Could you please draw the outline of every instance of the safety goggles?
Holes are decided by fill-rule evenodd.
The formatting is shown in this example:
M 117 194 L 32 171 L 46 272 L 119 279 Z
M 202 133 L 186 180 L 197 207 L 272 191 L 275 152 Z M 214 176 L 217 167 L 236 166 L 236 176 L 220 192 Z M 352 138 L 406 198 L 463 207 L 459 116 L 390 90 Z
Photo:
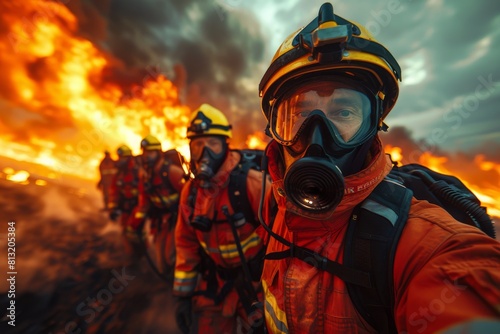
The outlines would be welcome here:
M 190 148 L 191 160 L 197 161 L 201 158 L 203 151 L 205 147 L 209 148 L 216 156 L 222 153 L 224 149 L 224 139 L 220 136 L 201 136 L 203 137 L 198 137 L 191 140 L 190 144 Z
M 292 146 L 307 126 L 308 121 L 313 118 L 319 118 L 326 119 L 326 124 L 329 129 L 336 144 L 344 148 L 357 146 L 375 133 L 377 128 L 376 118 L 378 104 L 374 95 L 362 88 L 355 88 L 342 82 L 316 78 L 302 83 L 286 90 L 278 98 L 272 106 L 270 128 L 274 139 L 284 146 Z

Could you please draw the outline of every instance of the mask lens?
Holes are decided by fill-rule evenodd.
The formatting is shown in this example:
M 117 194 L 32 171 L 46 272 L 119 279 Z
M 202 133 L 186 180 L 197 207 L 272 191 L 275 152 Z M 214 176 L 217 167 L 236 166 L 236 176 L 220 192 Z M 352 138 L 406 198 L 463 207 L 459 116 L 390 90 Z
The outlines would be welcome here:
M 372 112 L 372 103 L 366 94 L 360 91 L 352 89 L 341 83 L 323 80 L 319 81 L 307 82 L 292 90 L 289 90 L 278 99 L 271 110 L 271 127 L 274 138 L 284 145 L 292 145 L 297 139 L 303 125 L 312 115 L 322 115 L 326 120 L 338 145 L 348 147 L 357 145 L 366 138 L 373 128 L 376 112 Z
M 192 139 L 190 143 L 190 148 L 191 160 L 196 161 L 200 159 L 202 154 L 205 147 L 210 148 L 213 153 L 217 155 L 221 154 L 224 148 L 224 144 L 221 138 L 210 136 L 205 137 L 200 137 Z

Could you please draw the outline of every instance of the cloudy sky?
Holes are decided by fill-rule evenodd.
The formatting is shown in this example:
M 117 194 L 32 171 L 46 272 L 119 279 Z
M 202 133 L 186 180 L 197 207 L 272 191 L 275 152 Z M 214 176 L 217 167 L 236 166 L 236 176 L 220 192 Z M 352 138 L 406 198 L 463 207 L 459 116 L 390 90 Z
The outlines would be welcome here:
M 332 2 L 336 14 L 360 23 L 369 29 L 372 34 L 392 52 L 402 67 L 403 78 L 398 104 L 387 119 L 389 126 L 410 126 L 414 138 L 423 139 L 449 150 L 467 150 L 476 149 L 489 142 L 498 150 L 500 141 L 500 3 L 492 1 L 410 0 L 358 0 Z M 236 11 L 249 11 L 257 16 L 262 34 L 266 40 L 264 61 L 268 61 L 283 39 L 296 28 L 306 24 L 314 17 L 323 1 L 307 1 L 293 0 L 276 2 L 264 1 L 227 0 L 224 7 Z
M 145 73 L 154 67 L 156 72 L 164 74 L 182 89 L 182 102 L 192 109 L 204 102 L 209 102 L 227 112 L 241 137 L 264 128 L 264 119 L 260 111 L 258 92 L 258 84 L 276 49 L 290 33 L 307 24 L 316 16 L 323 1 L 313 0 L 295 0 L 279 1 L 257 0 L 53 0 L 67 6 L 78 20 L 77 36 L 87 40 L 121 64 L 107 69 L 105 80 L 118 82 L 126 89 L 143 78 Z M 500 161 L 500 56 L 500 3 L 488 0 L 357 0 L 353 1 L 332 1 L 335 13 L 366 26 L 378 40 L 388 48 L 401 65 L 403 80 L 398 103 L 386 120 L 391 128 L 402 126 L 409 128 L 410 134 L 415 140 L 425 139 L 429 143 L 448 151 L 482 151 Z M 2 12 L 25 17 L 34 17 L 33 10 L 4 2 Z M 35 83 L 42 61 L 26 64 L 26 72 Z M 0 99 L 8 100 L 12 85 L 17 83 L 4 80 L 0 85 Z M 6 130 L 14 125 L 15 114 L 2 112 Z M 0 26 L 0 33 L 8 34 L 11 24 L 6 20 Z M 43 13 L 43 9 L 36 9 L 35 14 Z
M 415 139 L 424 139 L 447 150 L 474 150 L 500 147 L 500 12 L 500 3 L 487 0 L 473 1 L 463 0 L 358 0 L 332 2 L 336 14 L 365 25 L 379 41 L 391 51 L 402 67 L 403 79 L 399 101 L 386 122 L 391 126 L 408 126 Z M 172 63 L 182 62 L 188 83 L 202 85 L 202 93 L 208 86 L 214 89 L 201 95 L 214 94 L 217 101 L 223 94 L 233 112 L 250 113 L 255 122 L 259 121 L 257 85 L 278 46 L 289 34 L 315 17 L 323 1 L 216 0 L 212 1 L 145 1 L 138 8 L 135 1 L 115 0 L 110 5 L 111 30 L 114 34 L 109 46 L 117 55 L 124 47 L 129 49 L 133 34 L 124 34 L 125 27 L 133 27 L 135 38 L 140 37 L 140 43 L 150 45 L 141 50 L 144 54 L 136 56 L 133 52 L 127 52 L 128 61 L 137 65 L 144 64 L 145 54 L 150 53 L 150 61 L 161 61 L 167 70 Z M 163 57 L 155 58 L 162 52 L 169 54 L 167 63 Z

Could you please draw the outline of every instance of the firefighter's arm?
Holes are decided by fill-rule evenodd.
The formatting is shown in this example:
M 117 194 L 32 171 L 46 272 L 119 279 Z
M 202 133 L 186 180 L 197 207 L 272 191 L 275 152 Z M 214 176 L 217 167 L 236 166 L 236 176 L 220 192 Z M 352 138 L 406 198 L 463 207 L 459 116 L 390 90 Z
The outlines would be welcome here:
M 120 191 L 118 185 L 118 174 L 113 175 L 113 179 L 110 187 L 109 200 L 108 209 L 109 207 L 109 217 L 112 221 L 116 221 L 119 215 L 121 214 L 120 209 L 119 201 L 120 197 Z
M 200 261 L 201 261 L 198 251 L 200 246 L 196 233 L 189 223 L 189 219 L 192 209 L 189 205 L 188 199 L 189 189 L 189 184 L 183 189 L 179 206 L 179 212 L 175 229 L 176 259 L 174 276 L 173 291 L 174 296 L 182 297 L 191 296 L 195 290 L 197 285 Z
M 108 206 L 110 210 L 117 209 L 118 209 L 119 203 L 119 195 L 118 178 L 118 174 L 115 174 L 111 183 L 109 197 L 109 204 Z
M 168 173 L 169 180 L 171 184 L 177 192 L 178 193 L 180 194 L 184 186 L 186 181 L 184 177 L 186 175 L 185 174 L 182 168 L 181 168 L 176 165 L 171 165 L 169 169 L 169 175 Z
M 425 333 L 436 333 L 454 326 L 464 326 L 478 319 L 500 321 L 500 243 L 484 234 L 474 227 L 459 223 L 440 224 L 421 219 L 415 223 L 406 228 L 399 243 L 394 269 L 396 296 L 395 314 L 398 331 Z
M 131 222 L 131 226 L 136 229 L 145 221 L 148 212 L 151 206 L 151 202 L 149 197 L 145 188 L 143 171 L 141 170 L 139 171 L 138 194 L 138 206 L 134 209 L 133 214 L 130 220 Z

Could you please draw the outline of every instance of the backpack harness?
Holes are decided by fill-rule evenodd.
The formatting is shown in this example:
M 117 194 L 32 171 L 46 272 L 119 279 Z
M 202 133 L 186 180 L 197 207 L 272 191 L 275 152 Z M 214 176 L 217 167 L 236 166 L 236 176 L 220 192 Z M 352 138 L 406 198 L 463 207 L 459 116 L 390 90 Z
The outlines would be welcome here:
M 252 314 L 256 307 L 257 297 L 251 282 L 260 280 L 264 253 L 258 254 L 251 260 L 247 261 L 244 256 L 241 248 L 241 244 L 233 221 L 236 215 L 243 214 L 246 221 L 256 227 L 260 226 L 260 222 L 256 219 L 248 198 L 247 187 L 247 176 L 250 169 L 261 170 L 260 162 L 264 151 L 259 150 L 254 150 L 247 149 L 238 151 L 241 155 L 240 161 L 231 173 L 228 187 L 229 201 L 235 215 L 230 216 L 226 206 L 222 208 L 231 227 L 240 258 L 243 266 L 235 268 L 226 268 L 216 265 L 207 253 L 200 247 L 199 252 L 201 259 L 200 270 L 204 278 L 207 282 L 207 289 L 203 291 L 196 291 L 193 295 L 203 295 L 213 300 L 216 305 L 222 302 L 234 286 L 247 314 Z M 191 184 L 188 199 L 189 206 L 194 210 L 197 194 L 197 188 Z M 217 273 L 225 282 L 217 295 Z M 190 222 L 193 218 L 191 213 Z
M 321 270 L 326 271 L 342 279 L 346 284 L 349 295 L 356 309 L 369 324 L 380 333 L 397 333 L 394 316 L 394 306 L 393 271 L 395 252 L 402 232 L 407 220 L 412 198 L 427 200 L 442 207 L 456 219 L 464 223 L 477 227 L 491 237 L 495 238 L 494 226 L 484 207 L 480 207 L 480 202 L 470 190 L 456 177 L 440 174 L 418 164 L 410 164 L 400 167 L 394 166 L 389 174 L 362 203 L 355 207 L 346 232 L 343 265 L 331 260 L 309 249 L 297 246 L 273 232 L 261 218 L 261 223 L 268 233 L 289 248 L 285 251 L 270 253 L 264 257 L 268 260 L 284 259 L 290 257 L 297 258 Z

